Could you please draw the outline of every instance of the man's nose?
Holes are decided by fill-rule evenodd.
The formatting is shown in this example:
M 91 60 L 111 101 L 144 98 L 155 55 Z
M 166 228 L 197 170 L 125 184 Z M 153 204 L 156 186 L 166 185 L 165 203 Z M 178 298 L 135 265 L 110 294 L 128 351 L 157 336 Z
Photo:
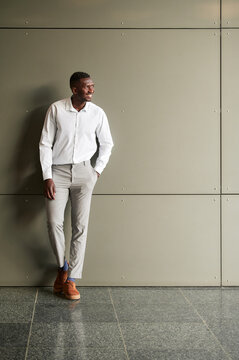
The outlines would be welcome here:
M 94 93 L 94 88 L 92 87 L 89 88 L 90 93 Z

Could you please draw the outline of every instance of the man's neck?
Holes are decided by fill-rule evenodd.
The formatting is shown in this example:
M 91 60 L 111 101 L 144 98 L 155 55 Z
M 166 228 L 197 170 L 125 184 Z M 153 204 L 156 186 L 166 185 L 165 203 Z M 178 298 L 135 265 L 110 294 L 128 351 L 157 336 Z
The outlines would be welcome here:
M 74 97 L 73 95 L 71 98 L 71 99 L 73 107 L 78 111 L 82 110 L 85 106 L 86 105 L 86 101 L 82 102 L 79 100 L 75 98 Z

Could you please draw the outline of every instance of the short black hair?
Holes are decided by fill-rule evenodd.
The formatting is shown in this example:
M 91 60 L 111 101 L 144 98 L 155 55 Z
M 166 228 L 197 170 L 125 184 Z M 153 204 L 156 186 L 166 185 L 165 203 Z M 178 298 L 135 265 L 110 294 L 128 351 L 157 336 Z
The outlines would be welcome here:
M 88 73 L 82 72 L 76 72 L 72 74 L 70 78 L 70 87 L 72 88 L 76 82 L 83 78 L 90 78 L 90 75 Z

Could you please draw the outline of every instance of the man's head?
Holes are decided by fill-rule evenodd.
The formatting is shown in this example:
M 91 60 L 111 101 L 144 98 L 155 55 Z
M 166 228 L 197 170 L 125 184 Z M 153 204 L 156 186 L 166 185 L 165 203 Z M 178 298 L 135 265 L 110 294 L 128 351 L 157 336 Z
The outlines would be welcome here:
M 94 84 L 91 78 L 90 79 L 90 75 L 84 72 L 74 72 L 70 78 L 70 86 L 73 94 L 76 99 L 81 102 L 91 101 L 93 93 L 94 93 Z

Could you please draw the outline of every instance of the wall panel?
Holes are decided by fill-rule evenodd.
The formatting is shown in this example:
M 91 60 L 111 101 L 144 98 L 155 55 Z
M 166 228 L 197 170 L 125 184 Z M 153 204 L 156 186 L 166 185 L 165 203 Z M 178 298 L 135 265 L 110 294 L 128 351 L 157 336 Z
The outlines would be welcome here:
M 92 207 L 89 231 L 83 275 L 80 285 L 220 285 L 219 253 L 219 196 L 145 196 L 112 196 L 94 195 L 92 201 Z M 44 205 L 43 197 L 37 196 L 8 196 L 0 196 L 1 225 L 2 232 L 1 241 L 0 268 L 0 285 L 51 285 L 56 273 L 55 263 L 46 232 Z M 69 216 L 66 216 L 66 234 L 69 250 L 70 227 Z
M 223 101 L 222 106 L 222 163 L 223 185 L 223 193 L 239 193 L 239 168 L 238 164 L 239 144 L 238 138 L 239 130 L 239 109 L 238 94 L 239 72 L 238 64 L 239 50 L 238 46 L 239 38 L 239 29 L 232 29 L 228 30 L 223 30 L 222 35 L 222 97 Z
M 222 0 L 222 26 L 227 28 L 238 27 L 239 25 L 239 1 L 237 0 Z
M 151 193 L 218 193 L 219 189 L 219 47 L 219 32 L 212 30 L 124 30 L 28 30 L 1 30 L 0 35 L 0 42 L 5 49 L 0 68 L 2 83 L 7 84 L 0 92 L 3 103 L 0 126 L 0 170 L 6 174 L 0 185 L 1 193 L 38 193 L 41 186 L 41 175 L 38 158 L 38 142 L 46 108 L 53 101 L 71 95 L 67 80 L 73 71 L 82 69 L 91 73 L 96 83 L 95 102 L 104 108 L 108 114 L 115 145 L 110 163 L 103 176 L 103 181 L 98 181 L 95 193 L 126 193 L 130 194 Z M 76 47 L 79 38 L 81 46 Z
M 92 211 L 83 279 L 80 284 L 95 285 L 168 285 L 220 285 L 220 257 L 219 212 L 220 201 L 218 196 L 149 196 L 93 196 Z
M 44 200 L 42 196 L 18 196 L 0 195 L 0 214 L 1 212 L 0 227 L 1 231 L 0 244 L 1 249 L 0 256 L 0 285 L 17 286 L 33 286 L 45 284 L 49 284 L 49 278 L 52 280 L 56 273 L 55 259 L 49 247 L 49 243 L 45 221 Z
M 222 214 L 223 212 L 222 233 L 223 244 L 222 251 L 222 285 L 227 286 L 239 286 L 239 275 L 238 277 L 239 269 L 238 255 L 239 251 L 239 243 L 238 239 L 239 235 L 239 220 L 238 222 L 239 214 L 239 195 L 223 195 L 222 198 Z
M 16 0 L 10 0 L 1 7 L 0 20 L 0 26 L 23 27 L 64 27 L 75 28 L 80 27 L 95 28 L 110 27 L 108 28 L 135 27 L 151 28 L 154 27 L 217 27 L 219 24 L 219 12 L 220 0 L 202 0 L 198 1 L 184 0 L 120 0 L 90 0 L 86 1 L 82 0 L 75 1 L 71 0 L 53 0 L 49 1 L 45 0 L 38 2 L 30 0 L 24 0 L 20 2 Z

